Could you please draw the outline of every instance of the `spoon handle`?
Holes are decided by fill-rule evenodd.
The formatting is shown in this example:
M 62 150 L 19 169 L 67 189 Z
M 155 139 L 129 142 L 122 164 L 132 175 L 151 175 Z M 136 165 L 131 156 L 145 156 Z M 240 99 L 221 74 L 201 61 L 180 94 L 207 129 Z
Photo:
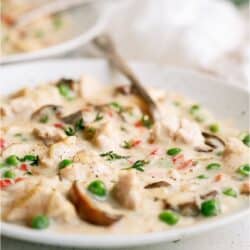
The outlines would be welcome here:
M 155 118 L 155 114 L 157 110 L 157 107 L 155 102 L 154 101 L 143 86 L 140 81 L 130 67 L 120 55 L 117 51 L 117 50 L 114 43 L 110 37 L 109 35 L 105 34 L 101 35 L 94 39 L 94 43 L 105 55 L 116 68 L 130 80 L 131 84 L 131 89 L 143 99 L 148 106 L 150 110 L 152 117 Z

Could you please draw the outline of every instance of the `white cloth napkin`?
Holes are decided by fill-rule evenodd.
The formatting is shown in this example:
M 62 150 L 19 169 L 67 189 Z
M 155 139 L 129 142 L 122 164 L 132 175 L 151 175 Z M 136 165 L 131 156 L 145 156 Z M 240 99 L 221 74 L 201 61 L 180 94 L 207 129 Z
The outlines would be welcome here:
M 250 42 L 247 32 L 250 28 L 247 24 L 247 19 L 248 13 L 243 13 L 230 2 L 225 0 L 124 0 L 124 6 L 114 16 L 111 20 L 108 26 L 109 31 L 115 39 L 123 55 L 129 59 L 147 60 L 174 66 L 186 67 L 200 70 L 221 76 L 226 78 L 237 84 L 243 84 L 250 80 Z

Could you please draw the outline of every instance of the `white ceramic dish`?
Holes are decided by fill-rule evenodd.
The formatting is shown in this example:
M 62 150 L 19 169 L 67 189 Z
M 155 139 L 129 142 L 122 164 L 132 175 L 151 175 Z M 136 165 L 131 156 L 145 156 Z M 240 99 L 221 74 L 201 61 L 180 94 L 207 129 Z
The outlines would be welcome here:
M 67 53 L 77 48 L 86 44 L 103 31 L 106 25 L 109 18 L 112 14 L 120 5 L 120 3 L 106 2 L 106 5 L 99 1 L 97 1 L 96 4 L 91 4 L 91 2 L 69 11 L 69 14 L 71 22 L 71 26 L 69 34 L 67 34 L 68 39 L 52 46 L 47 47 L 40 50 L 29 52 L 21 53 L 0 57 L 0 64 L 4 64 L 23 61 L 27 61 L 36 59 L 45 58 L 62 55 Z
M 138 63 L 132 65 L 145 84 L 149 84 L 163 88 L 167 90 L 175 90 L 193 98 L 212 110 L 219 118 L 232 118 L 241 129 L 249 128 L 249 93 L 241 89 L 226 84 L 218 80 L 204 76 L 198 73 L 170 68 L 166 68 L 151 64 L 143 64 Z M 139 246 L 182 239 L 193 235 L 198 234 L 223 226 L 249 214 L 249 207 L 245 207 L 235 213 L 229 214 L 219 218 L 209 219 L 205 222 L 189 227 L 177 229 L 173 229 L 163 232 L 134 235 L 102 235 L 93 235 L 61 234 L 47 230 L 38 232 L 31 229 L 20 226 L 2 223 L 2 234 L 10 237 L 30 241 L 55 245 L 76 247 L 103 248 L 124 247 Z M 58 60 L 28 63 L 20 65 L 5 66 L 1 68 L 0 83 L 0 93 L 8 93 L 25 85 L 34 86 L 37 84 L 62 77 L 77 77 L 84 73 L 95 76 L 105 83 L 109 83 L 114 76 L 109 69 L 107 63 L 97 60 L 75 60 Z

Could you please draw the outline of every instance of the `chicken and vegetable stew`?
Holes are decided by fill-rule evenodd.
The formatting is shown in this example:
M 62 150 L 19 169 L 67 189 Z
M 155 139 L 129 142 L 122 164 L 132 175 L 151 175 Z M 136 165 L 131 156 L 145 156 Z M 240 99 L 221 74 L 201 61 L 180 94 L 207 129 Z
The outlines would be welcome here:
M 176 94 L 154 89 L 148 89 L 160 110 L 162 117 L 160 130 L 150 115 L 147 106 L 127 85 L 115 86 L 104 86 L 87 76 L 83 76 L 80 80 L 63 79 L 39 86 L 34 89 L 24 88 L 10 95 L 1 97 L 1 137 L 0 141 L 1 153 L 0 162 L 1 178 L 0 182 L 2 207 L 0 216 L 4 222 L 19 224 L 36 229 L 47 229 L 73 233 L 138 233 L 167 230 L 174 227 L 184 227 L 235 211 L 249 202 L 250 188 L 250 166 L 249 162 L 250 144 L 250 135 L 218 121 L 200 105 Z

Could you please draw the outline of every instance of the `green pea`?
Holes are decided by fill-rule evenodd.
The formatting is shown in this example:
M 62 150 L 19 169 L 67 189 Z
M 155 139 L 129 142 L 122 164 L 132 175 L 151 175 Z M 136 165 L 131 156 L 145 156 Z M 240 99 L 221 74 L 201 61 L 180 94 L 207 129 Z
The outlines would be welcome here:
M 141 121 L 144 127 L 148 128 L 149 129 L 153 126 L 153 122 L 149 116 L 147 115 L 143 115 L 141 119 Z
M 6 161 L 5 161 L 7 165 L 16 166 L 19 164 L 19 158 L 15 155 L 9 155 L 11 156 L 7 157 Z
M 201 205 L 201 212 L 203 216 L 208 217 L 214 216 L 218 215 L 220 210 L 219 206 L 219 202 L 218 201 L 214 199 L 212 199 L 204 201 Z
M 209 126 L 209 130 L 213 133 L 218 133 L 219 131 L 219 125 L 217 124 L 212 124 Z
M 14 179 L 16 175 L 15 174 L 15 173 L 9 170 L 5 171 L 3 174 L 3 178 L 5 178 Z
M 195 104 L 191 106 L 189 112 L 191 113 L 189 114 L 194 114 L 198 111 L 200 110 L 200 106 L 197 104 Z
M 171 148 L 167 150 L 167 154 L 171 156 L 176 156 L 178 154 L 182 151 L 180 148 Z
M 232 188 L 227 188 L 223 190 L 223 194 L 228 196 L 235 197 L 236 199 L 237 195 L 237 192 Z
M 205 175 L 200 175 L 196 177 L 199 179 L 207 179 L 209 178 Z
M 163 211 L 163 212 L 159 214 L 159 219 L 164 222 L 168 224 L 169 225 L 174 225 L 178 223 L 179 219 L 179 215 L 176 213 L 170 210 L 167 210 Z
M 65 84 L 60 84 L 58 87 L 59 93 L 64 97 L 69 100 L 72 100 L 73 99 L 72 92 L 69 86 Z
M 107 190 L 105 185 L 103 181 L 99 180 L 96 180 L 92 182 L 88 185 L 87 190 L 91 193 L 97 196 L 101 197 L 105 197 L 107 194 Z
M 59 169 L 62 169 L 72 164 L 72 160 L 66 159 L 62 160 L 59 164 Z
M 222 166 L 218 163 L 211 163 L 207 165 L 206 169 L 209 170 L 214 170 L 222 168 L 220 167 Z
M 45 215 L 37 215 L 39 216 L 35 216 L 34 219 L 33 217 L 31 223 L 31 227 L 35 229 L 44 229 L 48 228 L 50 223 L 49 218 Z
M 236 171 L 243 176 L 250 176 L 250 164 L 245 164 L 241 166 L 240 166 L 238 170 Z
M 249 134 L 245 135 L 245 136 L 242 141 L 246 146 L 250 147 L 250 134 Z

